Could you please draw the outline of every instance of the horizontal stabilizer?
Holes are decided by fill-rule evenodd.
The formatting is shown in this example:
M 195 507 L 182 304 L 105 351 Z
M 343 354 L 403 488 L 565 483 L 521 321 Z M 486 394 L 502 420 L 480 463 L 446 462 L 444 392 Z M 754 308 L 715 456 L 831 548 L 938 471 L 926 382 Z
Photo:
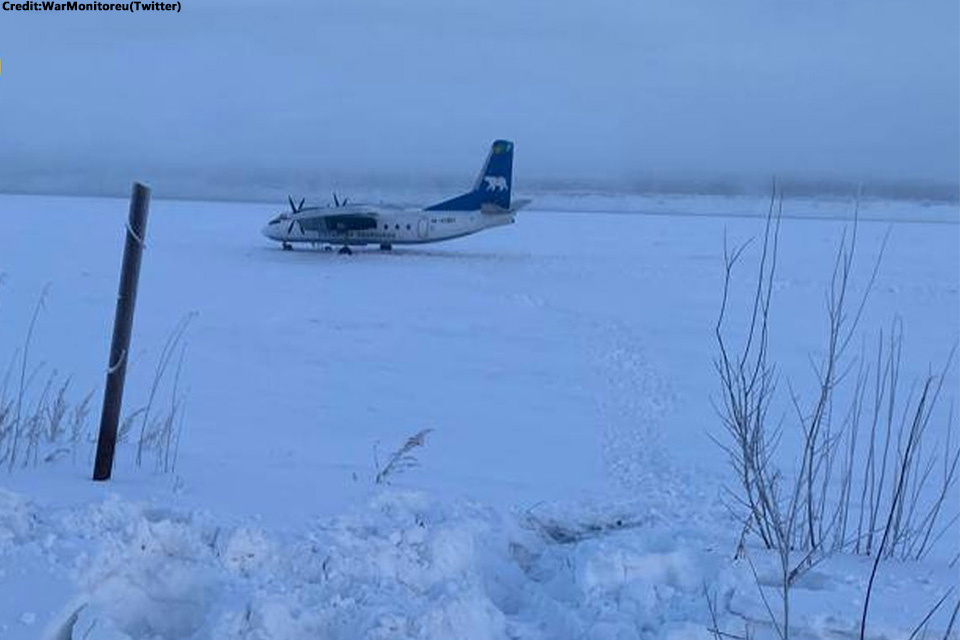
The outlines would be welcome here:
M 529 205 L 532 201 L 532 199 L 520 199 L 513 201 L 513 202 L 509 212 L 514 213 L 524 208 Z
M 485 214 L 489 214 L 493 215 L 498 214 L 512 214 L 517 212 L 531 203 L 533 201 L 529 199 L 515 200 L 508 209 L 493 203 L 484 203 L 481 207 L 481 212 Z

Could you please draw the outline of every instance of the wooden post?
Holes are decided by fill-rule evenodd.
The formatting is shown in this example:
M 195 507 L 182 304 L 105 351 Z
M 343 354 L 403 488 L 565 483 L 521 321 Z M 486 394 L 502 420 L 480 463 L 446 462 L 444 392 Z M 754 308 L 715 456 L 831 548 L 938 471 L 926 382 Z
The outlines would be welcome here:
M 111 476 L 127 365 L 142 253 L 144 242 L 150 194 L 149 188 L 139 183 L 134 183 L 131 197 L 120 281 L 104 396 L 93 478 L 97 481 L 108 480 Z

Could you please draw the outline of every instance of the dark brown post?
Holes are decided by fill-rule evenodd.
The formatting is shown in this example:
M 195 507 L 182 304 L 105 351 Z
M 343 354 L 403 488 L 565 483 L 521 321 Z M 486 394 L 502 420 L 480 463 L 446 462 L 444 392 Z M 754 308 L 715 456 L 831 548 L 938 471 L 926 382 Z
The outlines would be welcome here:
M 139 183 L 134 183 L 132 192 L 114 325 L 93 477 L 97 481 L 108 480 L 111 476 L 128 358 L 140 267 L 145 235 L 150 193 L 149 188 Z

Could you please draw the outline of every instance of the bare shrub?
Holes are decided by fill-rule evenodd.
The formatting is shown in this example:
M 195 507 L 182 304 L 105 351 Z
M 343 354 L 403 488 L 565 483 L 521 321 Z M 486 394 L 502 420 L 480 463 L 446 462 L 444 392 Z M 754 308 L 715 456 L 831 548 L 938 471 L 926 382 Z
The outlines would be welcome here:
M 385 465 L 381 468 L 375 452 L 375 465 L 377 472 L 375 479 L 376 484 L 386 483 L 389 479 L 409 469 L 419 466 L 419 461 L 413 453 L 415 449 L 425 446 L 427 435 L 434 430 L 429 428 L 420 431 L 407 439 L 404 444 L 389 456 Z
M 40 312 L 44 310 L 49 287 L 45 286 L 34 308 L 22 346 L 13 353 L 0 386 L 0 465 L 5 464 L 9 472 L 18 467 L 36 466 L 41 462 L 50 462 L 71 453 L 75 462 L 77 450 L 90 439 L 88 417 L 93 390 L 76 403 L 70 398 L 71 376 L 62 377 L 56 369 L 45 373 L 45 363 L 31 363 L 29 358 Z
M 773 188 L 758 259 L 750 286 L 751 298 L 745 309 L 749 323 L 734 346 L 728 326 L 734 270 L 750 243 L 731 249 L 724 240 L 724 285 L 715 332 L 718 354 L 715 360 L 723 400 L 716 405 L 724 435 L 714 440 L 726 454 L 737 481 L 736 489 L 727 492 L 744 526 L 737 554 L 746 556 L 756 577 L 756 571 L 747 551 L 746 538 L 751 532 L 779 558 L 779 613 L 775 613 L 758 578 L 756 583 L 775 629 L 784 640 L 789 636 L 790 589 L 800 575 L 832 553 L 847 551 L 876 557 L 862 616 L 865 623 L 873 577 L 882 558 L 920 559 L 957 520 L 946 498 L 956 486 L 960 449 L 952 438 L 954 414 L 948 415 L 946 443 L 931 442 L 927 432 L 955 351 L 951 351 L 943 369 L 914 383 L 904 396 L 899 379 L 904 345 L 902 323 L 896 319 L 888 335 L 881 333 L 873 358 L 851 352 L 869 294 L 874 286 L 890 231 L 886 235 L 858 296 L 852 294 L 859 217 L 856 211 L 851 231 L 842 233 L 825 298 L 827 325 L 824 355 L 811 361 L 814 372 L 813 393 L 807 397 L 788 380 L 790 415 L 775 421 L 768 417 L 779 383 L 776 365 L 768 350 L 773 282 L 777 266 L 782 199 Z M 794 425 L 802 443 L 790 477 L 782 473 L 773 460 L 785 423 Z M 863 422 L 869 421 L 865 439 L 860 432 Z
M 736 352 L 731 350 L 723 332 L 728 306 L 733 270 L 750 242 L 731 250 L 724 236 L 724 259 L 725 273 L 722 299 L 715 330 L 719 353 L 714 363 L 721 382 L 723 404 L 717 409 L 728 438 L 715 441 L 727 455 L 739 483 L 739 490 L 729 494 L 748 514 L 745 531 L 752 530 L 760 537 L 765 547 L 769 549 L 775 545 L 772 517 L 761 494 L 771 483 L 764 476 L 781 434 L 779 426 L 770 429 L 767 424 L 767 412 L 776 387 L 776 371 L 768 361 L 768 327 L 773 277 L 775 271 L 783 200 L 775 216 L 776 196 L 771 198 L 765 228 L 756 284 L 751 305 L 749 329 L 743 343 Z
M 707 630 L 715 640 L 751 640 L 753 636 L 749 624 L 744 621 L 744 631 L 742 635 L 735 634 L 723 631 L 720 627 L 719 622 L 718 611 L 717 594 L 709 590 L 708 585 L 704 581 L 703 588 L 703 593 L 707 606 L 711 621 L 711 625 Z
M 84 396 L 82 400 L 69 409 L 69 421 L 67 432 L 69 435 L 69 447 L 72 454 L 73 462 L 76 463 L 76 454 L 82 443 L 93 442 L 89 431 L 88 421 L 90 410 L 90 405 L 96 390 L 92 390 Z
M 33 374 L 28 378 L 27 374 L 29 358 L 29 350 L 38 315 L 44 307 L 44 303 L 49 289 L 49 284 L 43 289 L 35 307 L 26 334 L 22 351 L 19 384 L 14 418 L 12 426 L 12 438 L 10 444 L 8 460 L 8 469 L 12 470 L 18 458 L 18 447 L 24 431 L 24 424 L 28 421 L 24 419 L 23 410 L 24 400 Z
M 0 387 L 0 465 L 6 465 L 9 472 L 18 467 L 37 466 L 41 461 L 50 462 L 69 454 L 73 462 L 77 462 L 77 452 L 86 445 L 93 443 L 89 422 L 94 389 L 75 402 L 70 396 L 72 377 L 62 377 L 55 369 L 46 374 L 44 363 L 32 363 L 29 356 L 40 313 L 44 309 L 49 287 L 44 287 L 33 311 L 22 346 L 15 352 L 8 365 Z M 160 357 L 146 404 L 125 417 L 118 431 L 118 442 L 126 442 L 138 421 L 140 425 L 136 462 L 139 468 L 145 451 L 154 454 L 156 470 L 172 472 L 176 464 L 183 424 L 185 397 L 180 382 L 185 351 L 184 334 L 196 313 L 190 313 L 180 320 L 168 337 Z M 158 409 L 157 404 L 168 384 L 170 388 L 169 400 Z M 176 367 L 170 368 L 176 356 Z
M 140 418 L 140 429 L 135 462 L 138 468 L 142 466 L 144 454 L 148 452 L 153 453 L 155 470 L 167 473 L 175 471 L 179 449 L 186 399 L 180 384 L 183 363 L 187 347 L 184 337 L 189 325 L 198 314 L 193 312 L 185 315 L 169 334 L 159 357 L 146 404 L 126 418 L 120 430 L 125 439 L 135 419 Z M 153 411 L 165 381 L 170 385 L 168 400 L 158 413 Z M 176 362 L 171 381 L 167 376 L 175 356 Z

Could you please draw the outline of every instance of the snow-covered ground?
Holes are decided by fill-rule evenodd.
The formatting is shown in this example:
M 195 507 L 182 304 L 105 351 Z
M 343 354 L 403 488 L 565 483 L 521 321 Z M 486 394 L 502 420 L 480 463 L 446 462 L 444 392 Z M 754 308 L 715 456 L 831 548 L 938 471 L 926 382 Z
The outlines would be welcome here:
M 723 630 L 740 634 L 747 619 L 760 637 L 774 636 L 748 564 L 733 558 L 741 527 L 724 506 L 721 486 L 733 484 L 711 434 L 718 435 L 713 327 L 720 299 L 723 236 L 742 241 L 760 232 L 766 202 L 756 198 L 607 199 L 548 195 L 514 225 L 449 243 L 341 256 L 320 251 L 281 252 L 257 233 L 278 206 L 155 200 L 151 208 L 125 409 L 144 405 L 163 343 L 181 318 L 192 312 L 181 383 L 189 392 L 175 472 L 135 468 L 131 443 L 122 446 L 112 482 L 89 482 L 91 448 L 0 475 L 0 638 L 36 638 L 79 609 L 75 637 L 105 638 L 706 638 L 711 623 L 703 588 L 718 595 Z M 122 200 L 0 196 L 0 363 L 17 362 L 37 299 L 50 284 L 29 347 L 29 363 L 69 373 L 75 398 L 96 387 L 91 429 L 97 423 L 126 211 Z M 867 201 L 860 212 L 858 287 L 863 285 L 885 233 L 892 233 L 862 325 L 867 339 L 899 315 L 905 327 L 905 379 L 942 365 L 960 333 L 960 227 L 956 205 Z M 836 246 L 853 210 L 852 202 L 786 202 L 771 341 L 783 375 L 811 394 L 809 356 L 824 350 L 823 298 Z M 955 527 L 943 547 L 920 563 L 884 563 L 870 610 L 871 637 L 907 637 L 946 589 L 957 584 Z M 797 585 L 795 625 L 816 638 L 853 636 L 871 563 L 865 557 L 837 556 L 816 567 Z M 390 486 L 374 485 L 377 465 L 408 436 L 433 428 L 417 455 L 421 465 L 395 477 Z M 753 552 L 762 581 L 773 581 L 773 559 Z M 945 412 L 959 389 L 956 366 L 946 375 Z M 942 635 L 954 600 L 949 598 L 931 626 Z M 946 420 L 931 427 L 942 443 Z

